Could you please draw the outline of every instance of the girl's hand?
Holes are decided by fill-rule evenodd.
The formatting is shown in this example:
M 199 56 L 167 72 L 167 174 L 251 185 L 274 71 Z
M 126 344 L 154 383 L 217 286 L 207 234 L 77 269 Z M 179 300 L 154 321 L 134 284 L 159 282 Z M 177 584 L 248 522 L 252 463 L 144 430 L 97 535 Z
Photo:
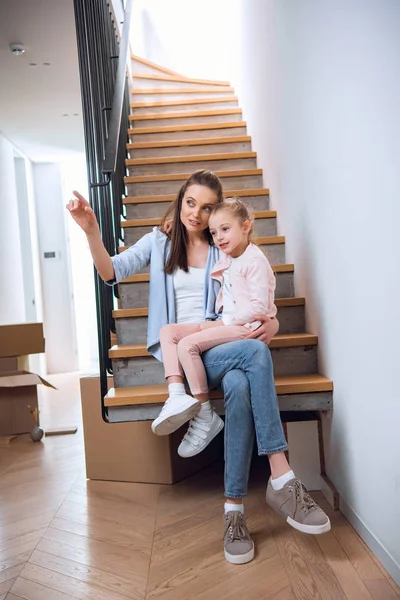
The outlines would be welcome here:
M 86 199 L 77 191 L 72 191 L 75 198 L 70 200 L 70 201 L 66 206 L 75 222 L 79 225 L 86 234 L 90 234 L 99 231 L 99 229 L 96 217 L 92 209 Z
M 248 335 L 245 339 L 258 339 L 268 345 L 273 337 L 276 335 L 279 329 L 279 321 L 275 318 L 270 318 L 263 315 L 258 315 L 253 319 L 256 321 L 261 321 L 261 326 L 253 332 Z

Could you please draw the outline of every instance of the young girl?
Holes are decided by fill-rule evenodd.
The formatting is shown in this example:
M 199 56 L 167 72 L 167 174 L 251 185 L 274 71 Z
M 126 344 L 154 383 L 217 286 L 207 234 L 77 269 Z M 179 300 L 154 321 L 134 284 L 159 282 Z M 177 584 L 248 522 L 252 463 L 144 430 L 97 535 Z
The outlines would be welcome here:
M 238 198 L 231 198 L 213 206 L 209 220 L 209 228 L 215 245 L 222 253 L 222 258 L 211 270 L 211 278 L 220 282 L 221 286 L 216 304 L 217 320 L 198 323 L 168 324 L 161 329 L 160 337 L 165 373 L 169 386 L 169 397 L 160 415 L 152 424 L 153 432 L 159 435 L 169 434 L 199 412 L 203 420 L 209 416 L 213 426 L 201 434 L 199 420 L 194 418 L 185 437 L 178 450 L 181 456 L 188 457 L 198 453 L 207 446 L 223 427 L 223 421 L 212 411 L 208 397 L 207 377 L 201 357 L 203 352 L 218 345 L 245 338 L 262 324 L 255 319 L 260 314 L 272 318 L 276 316 L 277 310 L 274 303 L 275 277 L 267 258 L 260 249 L 251 242 L 252 220 L 246 205 Z M 185 374 L 193 397 L 184 393 L 183 374 Z M 193 447 L 193 430 L 197 435 L 197 445 Z

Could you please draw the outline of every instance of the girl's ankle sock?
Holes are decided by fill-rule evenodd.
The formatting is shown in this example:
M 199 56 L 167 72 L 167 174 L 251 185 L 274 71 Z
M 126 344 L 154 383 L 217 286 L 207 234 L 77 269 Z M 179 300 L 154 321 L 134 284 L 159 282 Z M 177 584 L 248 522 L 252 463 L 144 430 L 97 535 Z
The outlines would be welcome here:
M 168 384 L 168 390 L 169 396 L 174 396 L 183 394 L 187 394 L 186 393 L 185 387 L 183 383 L 172 383 Z
M 201 419 L 207 422 L 211 422 L 213 417 L 213 410 L 209 400 L 205 402 L 201 403 L 200 410 L 197 416 Z

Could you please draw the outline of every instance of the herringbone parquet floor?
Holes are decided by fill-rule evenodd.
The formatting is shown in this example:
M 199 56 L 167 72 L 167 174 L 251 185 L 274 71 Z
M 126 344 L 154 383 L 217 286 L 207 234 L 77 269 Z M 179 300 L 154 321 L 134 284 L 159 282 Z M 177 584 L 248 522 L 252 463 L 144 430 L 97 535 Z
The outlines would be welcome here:
M 218 465 L 174 486 L 114 483 L 85 480 L 82 430 L 81 426 L 75 436 L 46 438 L 43 444 L 33 444 L 23 436 L 0 448 L 0 600 L 136 600 L 151 599 L 174 600 L 286 600 L 299 599 L 400 600 L 400 590 L 340 513 L 332 515 L 333 530 L 325 536 L 314 537 L 298 534 L 267 509 L 263 500 L 265 484 L 264 477 L 259 468 L 253 470 L 251 492 L 246 507 L 249 527 L 256 543 L 257 553 L 254 561 L 244 566 L 234 566 L 225 562 L 222 550 L 222 466 Z M 77 375 L 52 377 L 60 392 L 51 398 L 51 391 L 42 392 L 41 416 L 44 427 L 80 423 L 79 389 Z M 323 504 L 323 498 L 317 494 L 317 500 Z

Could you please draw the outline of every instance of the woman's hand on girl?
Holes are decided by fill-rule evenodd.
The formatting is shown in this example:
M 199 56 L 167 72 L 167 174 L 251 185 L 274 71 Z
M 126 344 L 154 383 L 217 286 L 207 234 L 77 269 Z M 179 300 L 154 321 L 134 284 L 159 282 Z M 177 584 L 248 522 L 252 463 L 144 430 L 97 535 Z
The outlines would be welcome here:
M 163 226 L 160 226 L 160 230 L 167 235 L 169 235 L 170 234 L 172 230 L 173 220 L 171 219 L 167 219 L 164 224 Z
M 263 342 L 268 345 L 273 337 L 276 335 L 279 330 L 279 321 L 275 318 L 270 318 L 263 315 L 257 315 L 254 320 L 259 321 L 262 323 L 258 329 L 248 335 L 246 339 L 257 339 Z
M 74 198 L 65 206 L 75 221 L 87 235 L 98 231 L 99 229 L 96 217 L 90 205 L 84 197 L 78 191 L 73 191 Z

